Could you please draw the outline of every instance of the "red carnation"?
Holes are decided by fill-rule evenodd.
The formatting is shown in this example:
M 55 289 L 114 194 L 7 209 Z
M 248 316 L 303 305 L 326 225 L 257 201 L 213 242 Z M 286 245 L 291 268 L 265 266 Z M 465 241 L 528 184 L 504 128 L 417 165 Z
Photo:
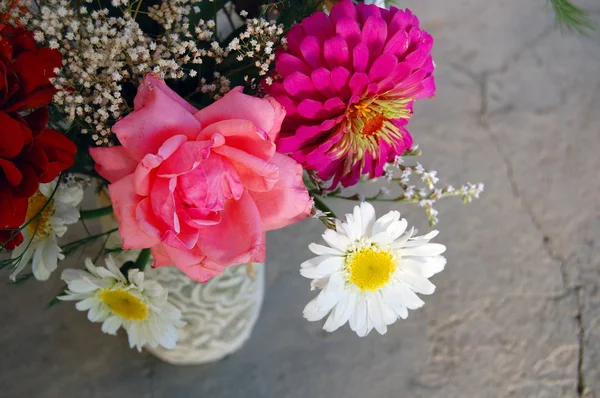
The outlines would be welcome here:
M 15 233 L 9 228 L 18 228 L 25 220 L 29 198 L 37 191 L 40 182 L 45 183 L 52 181 L 60 172 L 73 165 L 76 147 L 69 139 L 59 132 L 46 128 L 49 118 L 47 106 L 56 91 L 49 79 L 55 76 L 54 69 L 61 66 L 62 59 L 57 51 L 46 47 L 38 48 L 31 32 L 5 25 L 0 34 L 0 242 L 4 242 Z M 5 248 L 12 249 L 23 241 L 20 234 L 6 244 Z

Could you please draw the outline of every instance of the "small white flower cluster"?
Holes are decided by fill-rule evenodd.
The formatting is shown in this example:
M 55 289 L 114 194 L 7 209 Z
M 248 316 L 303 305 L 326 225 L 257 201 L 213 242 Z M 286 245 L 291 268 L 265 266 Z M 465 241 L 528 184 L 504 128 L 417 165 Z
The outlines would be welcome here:
M 148 16 L 162 25 L 165 30 L 171 33 L 175 32 L 184 33 L 183 31 L 189 32 L 189 16 L 194 8 L 199 10 L 197 6 L 193 6 L 193 4 L 201 2 L 201 0 L 171 0 L 169 1 L 164 1 L 159 4 L 154 5 L 148 9 Z
M 210 48 L 199 48 L 199 42 L 212 40 L 216 22 L 201 20 L 195 30 L 195 37 L 190 32 L 188 16 L 199 0 L 166 0 L 148 10 L 149 16 L 161 24 L 168 33 L 158 37 L 151 37 L 142 31 L 135 19 L 139 9 L 127 0 L 112 0 L 112 6 L 120 10 L 122 17 L 112 17 L 114 9 L 105 9 L 88 13 L 87 7 L 74 8 L 72 3 L 67 0 L 42 0 L 35 12 L 28 11 L 29 2 L 21 0 L 16 5 L 10 0 L 0 0 L 0 10 L 11 13 L 11 22 L 16 22 L 33 32 L 36 40 L 41 44 L 58 50 L 63 58 L 63 68 L 53 82 L 58 91 L 53 102 L 61 107 L 71 121 L 77 120 L 77 126 L 83 134 L 89 133 L 97 145 L 111 145 L 111 125 L 131 109 L 123 98 L 123 86 L 128 83 L 136 87 L 146 73 L 160 73 L 163 78 L 182 78 L 185 74 L 182 65 L 203 64 L 202 57 L 214 58 L 218 64 L 228 55 L 228 50 L 221 48 L 219 42 L 213 41 Z M 206 87 L 199 87 L 199 91 L 214 92 L 221 95 L 229 90 L 229 80 L 219 76 L 216 81 Z M 198 71 L 193 69 L 188 72 L 191 77 L 197 76 Z
M 468 183 L 457 189 L 450 185 L 443 188 L 439 188 L 435 185 L 439 182 L 437 171 L 425 169 L 422 164 L 418 162 L 413 166 L 404 165 L 404 159 L 398 156 L 393 163 L 386 164 L 385 169 L 385 178 L 390 182 L 396 183 L 403 191 L 403 194 L 396 200 L 406 202 L 417 203 L 424 208 L 428 216 L 429 221 L 431 225 L 435 225 L 438 221 L 438 211 L 432 207 L 437 200 L 445 197 L 456 196 L 462 197 L 463 203 L 471 202 L 474 199 L 478 199 L 480 194 L 484 189 L 484 183 L 474 184 Z M 410 185 L 412 175 L 419 177 L 420 181 L 425 183 L 426 187 L 417 188 L 415 185 Z M 382 194 L 386 196 L 390 194 L 389 189 L 382 189 Z M 396 171 L 400 172 L 399 176 L 396 175 Z M 412 152 L 414 156 L 415 147 Z
M 280 36 L 284 34 L 283 25 L 279 24 L 274 21 L 270 21 L 254 18 L 246 21 L 246 30 L 240 34 L 239 38 L 235 38 L 228 44 L 227 51 L 236 51 L 238 55 L 236 58 L 240 63 L 247 59 L 253 61 L 253 65 L 257 68 L 259 76 L 265 76 L 270 70 L 275 57 L 275 48 L 279 45 L 286 45 L 286 39 Z M 270 78 L 267 82 L 272 81 Z
M 214 72 L 214 79 L 209 85 L 204 77 L 200 81 L 200 91 L 205 94 L 209 94 L 213 100 L 217 100 L 225 94 L 231 90 L 231 84 L 230 80 L 223 76 L 218 72 Z
M 162 38 L 163 43 L 168 46 L 170 51 L 181 56 L 181 60 L 185 63 L 202 64 L 202 58 L 213 58 L 219 65 L 230 53 L 221 47 L 219 42 L 214 39 L 216 36 L 216 24 L 214 20 L 204 20 L 200 19 L 194 29 L 194 34 L 191 33 L 189 15 L 200 12 L 199 7 L 193 4 L 200 3 L 200 0 L 164 0 L 159 4 L 148 8 L 148 16 L 160 24 L 168 34 Z M 210 48 L 204 48 L 197 45 L 202 42 L 210 42 Z M 189 74 L 193 77 L 197 74 L 197 70 L 191 70 Z
M 234 51 L 238 62 L 250 60 L 260 76 L 265 76 L 273 66 L 275 47 L 285 43 L 283 26 L 263 19 L 251 19 L 246 21 L 246 30 L 224 47 L 217 40 L 217 26 L 214 20 L 199 20 L 196 26 L 191 29 L 189 16 L 199 12 L 199 0 L 165 0 L 147 9 L 148 16 L 159 23 L 167 33 L 158 37 L 151 37 L 142 31 L 135 19 L 140 11 L 138 3 L 127 0 L 113 0 L 111 4 L 113 8 L 90 12 L 86 6 L 76 7 L 68 0 L 40 0 L 38 9 L 33 12 L 28 10 L 30 4 L 25 0 L 17 0 L 20 7 L 16 7 L 13 0 L 0 0 L 0 9 L 9 12 L 14 21 L 34 32 L 35 38 L 41 45 L 47 45 L 59 51 L 63 57 L 63 67 L 53 82 L 58 91 L 53 102 L 61 107 L 70 121 L 75 121 L 82 134 L 90 134 L 95 145 L 112 145 L 111 127 L 121 117 L 132 110 L 123 97 L 123 87 L 128 84 L 137 86 L 145 74 L 151 72 L 160 73 L 163 78 L 183 78 L 189 65 L 201 65 L 206 58 L 214 59 L 218 65 Z M 231 83 L 228 77 L 216 72 L 213 81 L 201 78 L 196 92 L 209 95 L 212 100 L 218 99 L 230 90 Z M 200 69 L 192 68 L 186 72 L 192 78 L 198 75 Z M 255 83 L 246 76 L 247 84 L 255 88 Z M 123 17 L 112 17 L 116 9 Z M 242 10 L 239 14 L 244 19 L 248 14 Z
M 161 38 L 158 43 L 144 33 L 126 8 L 122 17 L 112 17 L 109 10 L 105 9 L 88 13 L 87 7 L 73 8 L 68 0 L 45 0 L 40 3 L 39 11 L 33 15 L 25 11 L 23 20 L 27 21 L 27 28 L 33 31 L 37 41 L 58 50 L 63 57 L 63 69 L 53 83 L 59 91 L 53 101 L 62 108 L 71 121 L 77 119 L 81 125 L 81 134 L 91 133 L 93 141 L 98 145 L 110 144 L 111 125 L 130 109 L 122 97 L 124 83 L 138 84 L 147 72 L 161 73 L 164 77 L 175 78 L 184 76 L 180 65 L 186 62 L 183 42 L 178 47 L 171 44 L 172 37 Z M 115 0 L 112 5 L 116 7 L 130 5 L 127 0 Z

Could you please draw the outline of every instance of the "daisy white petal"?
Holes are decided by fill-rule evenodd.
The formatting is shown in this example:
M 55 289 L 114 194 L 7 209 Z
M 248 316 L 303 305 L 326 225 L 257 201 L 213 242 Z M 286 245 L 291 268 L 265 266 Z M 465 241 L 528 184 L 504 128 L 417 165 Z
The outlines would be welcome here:
M 306 261 L 301 264 L 301 268 L 315 268 L 324 261 L 330 258 L 332 258 L 331 256 L 321 255 L 322 256 L 313 257 L 313 258 Z
M 372 232 L 373 227 L 376 221 L 376 213 L 374 207 L 370 203 L 366 202 L 362 202 L 360 205 L 361 221 L 361 237 L 369 236 Z
M 414 292 L 423 294 L 428 295 L 432 294 L 435 290 L 435 286 L 428 279 L 412 273 L 402 270 L 400 275 L 397 277 L 409 285 Z
M 408 309 L 415 310 L 422 307 L 425 303 L 410 287 L 410 286 L 404 283 L 400 283 L 395 287 L 395 291 L 399 296 L 401 301 L 400 302 L 405 305 Z
M 379 294 L 372 294 L 367 299 L 367 308 L 368 316 L 372 323 L 375 329 L 382 335 L 386 333 L 387 329 L 383 319 L 383 315 L 378 298 Z
M 332 301 L 330 307 L 323 307 L 318 305 L 317 301 L 323 292 L 321 292 L 318 296 L 309 302 L 306 306 L 303 312 L 303 316 L 309 321 L 317 321 L 323 319 L 333 307 L 336 303 Z
M 319 256 L 301 264 L 301 275 L 312 280 L 311 287 L 322 291 L 304 308 L 304 316 L 310 321 L 318 321 L 329 315 L 324 325 L 324 330 L 332 332 L 348 322 L 351 329 L 360 336 L 366 336 L 374 329 L 381 334 L 385 334 L 388 326 L 400 318 L 405 319 L 408 315 L 408 311 L 420 308 L 424 303 L 416 293 L 430 295 L 435 291 L 435 285 L 429 281 L 430 277 L 444 269 L 446 261 L 440 254 L 446 250 L 444 245 L 429 242 L 438 235 L 436 230 L 426 235 L 413 237 L 414 228 L 407 229 L 408 224 L 395 210 L 377 219 L 371 205 L 363 203 L 354 208 L 353 214 L 346 214 L 346 222 L 336 220 L 336 230 L 328 230 L 322 235 L 330 248 L 312 243 L 309 249 Z
M 330 229 L 328 229 L 323 235 L 323 239 L 333 248 L 342 252 L 346 252 L 348 247 L 351 246 L 351 242 L 348 237 Z
M 317 272 L 321 275 L 326 276 L 331 274 L 339 270 L 344 266 L 345 262 L 344 258 L 336 256 L 334 257 L 329 257 L 320 263 L 316 268 Z
M 333 248 L 322 245 L 316 244 L 317 243 L 312 243 L 310 244 L 309 245 L 309 250 L 315 254 L 320 255 L 343 255 L 343 252 Z
M 353 292 L 350 292 L 344 295 L 330 316 L 332 319 L 332 331 L 324 327 L 324 329 L 331 332 L 336 330 L 347 322 L 353 313 L 355 309 L 357 297 L 357 294 Z
M 402 236 L 406 230 L 408 223 L 406 219 L 400 219 L 402 220 L 395 221 L 390 224 L 386 229 L 392 240 L 395 240 Z
M 323 278 L 323 276 L 317 271 L 316 267 L 312 266 L 303 266 L 300 271 L 300 274 L 305 277 L 314 280 Z
M 413 234 L 415 230 L 412 226 L 411 228 L 399 237 L 390 245 L 392 249 L 396 249 L 400 248 L 405 247 L 405 245 L 409 240 Z
M 376 220 L 372 230 L 372 234 L 376 234 L 387 230 L 388 226 L 394 222 L 400 220 L 400 212 L 396 211 L 392 211 Z
M 428 243 L 417 247 L 407 248 L 400 249 L 400 254 L 404 256 L 434 256 L 439 255 L 445 252 L 446 248 L 444 245 L 436 243 Z
M 112 315 L 107 318 L 103 323 L 101 329 L 104 333 L 112 335 L 115 335 L 117 331 L 121 326 L 122 324 L 122 320 L 118 316 Z
M 435 256 L 427 259 L 427 260 L 421 267 L 421 275 L 425 277 L 425 278 L 429 278 L 438 273 L 444 270 L 447 261 L 445 257 L 441 256 Z
M 359 330 L 366 328 L 367 318 L 367 314 L 366 299 L 364 295 L 358 295 L 356 301 L 355 309 L 349 320 L 349 324 L 352 330 L 357 332 Z
M 97 301 L 90 297 L 88 297 L 80 301 L 75 305 L 77 310 L 82 311 L 87 311 L 91 309 L 92 307 L 97 305 Z

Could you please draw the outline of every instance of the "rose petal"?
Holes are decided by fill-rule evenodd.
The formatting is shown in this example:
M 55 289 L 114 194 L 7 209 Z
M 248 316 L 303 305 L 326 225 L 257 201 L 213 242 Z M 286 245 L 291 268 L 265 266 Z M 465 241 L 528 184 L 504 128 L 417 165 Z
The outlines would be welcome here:
M 90 147 L 89 152 L 95 163 L 95 169 L 99 174 L 110 182 L 114 182 L 134 172 L 137 166 L 137 162 L 129 156 L 128 151 L 122 146 L 116 146 L 112 147 Z
M 136 209 L 139 203 L 143 198 L 134 192 L 133 175 L 129 175 L 109 185 L 108 189 L 115 215 L 119 221 L 119 233 L 123 241 L 123 249 L 145 248 L 152 247 L 160 242 L 157 238 L 146 233 L 140 226 L 137 220 L 136 213 Z
M 222 99 L 199 111 L 194 115 L 197 120 L 201 122 L 204 127 L 223 120 L 236 119 L 240 119 L 252 121 L 260 130 L 265 131 L 272 141 L 276 141 L 283 120 L 285 116 L 285 111 L 281 105 L 272 98 L 259 98 L 246 95 L 242 93 L 243 87 L 236 87 L 226 94 Z
M 198 138 L 199 140 L 206 139 L 211 139 L 212 136 L 217 133 L 225 137 L 225 145 L 238 149 L 265 160 L 270 159 L 275 151 L 275 144 L 263 131 L 259 131 L 255 124 L 251 120 L 231 119 L 214 123 L 203 129 Z
M 262 226 L 265 231 L 281 228 L 294 223 L 308 217 L 312 208 L 312 202 L 305 187 L 302 179 L 303 169 L 297 162 L 287 156 L 277 153 L 271 161 L 279 167 L 279 178 L 277 182 L 269 192 L 251 192 L 250 194 L 254 200 L 261 218 Z
M 126 117 L 119 120 L 113 127 L 113 131 L 121 143 L 128 151 L 132 158 L 139 161 L 147 154 L 155 154 L 167 139 L 175 135 L 184 135 L 191 140 L 195 139 L 200 131 L 200 124 L 189 111 L 178 101 L 173 100 L 171 93 L 164 91 L 158 86 L 153 86 L 156 81 L 152 76 L 147 76 L 142 83 L 138 92 L 135 110 Z
M 269 191 L 278 180 L 279 174 L 277 166 L 273 164 L 251 155 L 239 149 L 224 146 L 212 150 L 217 153 L 228 159 L 235 167 L 243 185 L 247 190 L 256 191 Z
M 227 202 L 223 211 L 221 223 L 201 229 L 197 247 L 212 261 L 218 264 L 225 265 L 240 264 L 253 261 L 258 262 L 264 262 L 266 243 L 265 234 L 262 228 L 260 215 L 253 199 L 248 193 L 244 193 L 239 200 L 231 200 Z

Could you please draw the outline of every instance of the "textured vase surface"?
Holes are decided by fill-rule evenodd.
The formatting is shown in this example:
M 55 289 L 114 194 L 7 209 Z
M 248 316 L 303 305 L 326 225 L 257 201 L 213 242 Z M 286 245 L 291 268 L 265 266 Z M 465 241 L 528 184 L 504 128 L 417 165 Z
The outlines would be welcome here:
M 157 281 L 169 290 L 169 300 L 182 311 L 183 319 L 187 324 L 181 331 L 179 340 L 175 349 L 169 350 L 160 347 L 146 349 L 160 359 L 173 364 L 200 364 L 219 360 L 239 349 L 249 337 L 258 318 L 264 294 L 264 264 L 254 263 L 250 272 L 246 265 L 231 266 L 221 275 L 212 279 L 204 284 L 192 281 L 183 273 L 174 267 L 162 267 L 148 271 L 148 276 Z

